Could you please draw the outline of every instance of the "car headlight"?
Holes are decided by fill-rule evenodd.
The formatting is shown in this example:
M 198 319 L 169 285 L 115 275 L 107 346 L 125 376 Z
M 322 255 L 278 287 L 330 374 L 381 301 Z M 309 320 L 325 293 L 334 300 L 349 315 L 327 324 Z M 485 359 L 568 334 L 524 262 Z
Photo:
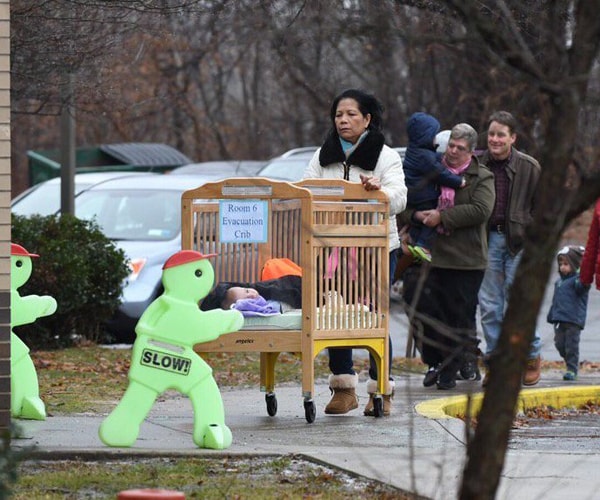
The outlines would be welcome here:
M 130 274 L 127 279 L 131 282 L 135 281 L 143 268 L 148 259 L 145 258 L 134 258 L 129 261 Z

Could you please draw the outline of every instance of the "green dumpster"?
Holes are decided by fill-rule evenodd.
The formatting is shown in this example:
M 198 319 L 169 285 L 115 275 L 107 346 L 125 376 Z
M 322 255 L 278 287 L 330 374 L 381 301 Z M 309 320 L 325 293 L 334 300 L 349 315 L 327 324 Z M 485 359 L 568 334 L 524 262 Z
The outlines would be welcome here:
M 76 149 L 76 173 L 92 172 L 125 171 L 142 171 L 163 173 L 180 166 L 192 163 L 190 159 L 178 150 L 168 145 L 159 143 L 121 143 L 117 144 L 107 144 L 94 147 L 84 147 Z M 29 185 L 31 186 L 43 181 L 60 176 L 60 149 L 50 150 L 27 151 L 29 170 Z

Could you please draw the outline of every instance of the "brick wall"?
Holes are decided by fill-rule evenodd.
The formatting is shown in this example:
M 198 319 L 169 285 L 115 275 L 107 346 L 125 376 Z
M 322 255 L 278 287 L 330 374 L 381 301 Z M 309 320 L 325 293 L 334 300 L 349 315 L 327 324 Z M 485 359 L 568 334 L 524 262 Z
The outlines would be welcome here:
M 11 188 L 10 174 L 11 170 L 10 145 L 10 63 L 10 4 L 9 0 L 0 0 L 0 430 L 8 429 L 10 425 L 10 241 L 11 237 L 10 210 Z

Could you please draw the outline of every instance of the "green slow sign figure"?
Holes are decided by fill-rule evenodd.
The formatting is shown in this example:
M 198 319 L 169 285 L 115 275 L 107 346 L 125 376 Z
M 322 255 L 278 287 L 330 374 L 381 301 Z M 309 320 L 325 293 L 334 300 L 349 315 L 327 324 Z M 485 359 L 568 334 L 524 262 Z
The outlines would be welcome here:
M 57 308 L 57 302 L 53 297 L 36 295 L 20 296 L 18 289 L 27 282 L 31 275 L 32 269 L 32 257 L 38 257 L 38 255 L 29 253 L 23 246 L 11 243 L 11 416 L 28 419 L 45 420 L 46 416 L 45 406 L 39 395 L 39 385 L 35 367 L 29 355 L 29 349 L 26 345 L 12 330 L 16 326 L 33 323 L 37 318 L 53 314 Z
M 145 311 L 136 326 L 137 337 L 133 346 L 128 388 L 119 404 L 102 423 L 99 430 L 100 439 L 108 446 L 119 447 L 129 447 L 136 441 L 141 425 L 159 395 L 168 389 L 176 389 L 190 398 L 194 414 L 193 440 L 196 445 L 203 448 L 222 449 L 229 447 L 233 436 L 224 421 L 224 409 L 219 389 L 212 375 L 212 369 L 192 350 L 195 344 L 216 339 L 222 334 L 239 330 L 243 324 L 243 315 L 237 310 L 221 310 L 201 311 L 197 303 L 210 292 L 214 283 L 214 270 L 208 258 L 215 255 L 206 255 L 190 250 L 183 250 L 170 257 L 163 266 L 162 282 L 165 290 Z

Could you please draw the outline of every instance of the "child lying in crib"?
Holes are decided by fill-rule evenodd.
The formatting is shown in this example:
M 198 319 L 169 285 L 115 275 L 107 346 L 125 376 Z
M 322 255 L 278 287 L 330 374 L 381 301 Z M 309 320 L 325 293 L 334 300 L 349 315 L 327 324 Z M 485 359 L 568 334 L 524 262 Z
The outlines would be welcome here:
M 261 316 L 267 316 L 281 314 L 286 310 L 291 309 L 287 304 L 274 300 L 267 300 L 259 294 L 257 289 L 235 286 L 228 289 L 221 305 L 221 309 L 235 309 L 241 312 L 244 317 Z
M 202 302 L 200 306 L 201 310 L 207 310 L 220 308 L 225 309 L 236 308 L 245 316 L 260 316 L 280 314 L 289 310 L 301 308 L 301 277 L 292 275 L 254 283 L 226 282 L 219 283 L 214 289 Z

